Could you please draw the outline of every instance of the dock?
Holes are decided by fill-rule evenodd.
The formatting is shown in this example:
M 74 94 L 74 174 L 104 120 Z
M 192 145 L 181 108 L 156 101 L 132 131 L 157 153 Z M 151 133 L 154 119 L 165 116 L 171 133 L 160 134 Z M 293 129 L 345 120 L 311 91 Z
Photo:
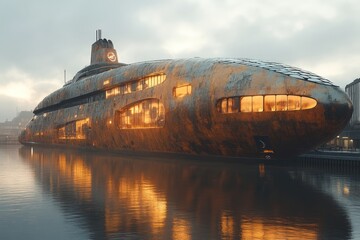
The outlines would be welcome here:
M 314 151 L 307 153 L 303 154 L 297 157 L 296 162 L 302 166 L 309 167 L 324 167 L 326 168 L 331 167 L 352 169 L 357 171 L 360 170 L 360 152 L 356 151 Z

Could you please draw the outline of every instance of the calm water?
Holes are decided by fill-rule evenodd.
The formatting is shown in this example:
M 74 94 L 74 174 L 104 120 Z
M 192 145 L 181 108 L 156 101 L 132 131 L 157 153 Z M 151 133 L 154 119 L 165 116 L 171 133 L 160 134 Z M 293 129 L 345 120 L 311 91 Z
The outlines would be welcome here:
M 296 166 L 271 166 L 259 164 L 242 164 L 231 162 L 220 163 L 205 159 L 189 160 L 185 159 L 126 156 L 107 155 L 103 153 L 90 153 L 57 149 L 34 148 L 17 146 L 0 146 L 0 240 L 19 239 L 170 239 L 257 239 L 261 240 L 296 239 L 360 239 L 360 182 L 359 171 L 352 169 L 338 169 L 334 168 L 318 169 Z

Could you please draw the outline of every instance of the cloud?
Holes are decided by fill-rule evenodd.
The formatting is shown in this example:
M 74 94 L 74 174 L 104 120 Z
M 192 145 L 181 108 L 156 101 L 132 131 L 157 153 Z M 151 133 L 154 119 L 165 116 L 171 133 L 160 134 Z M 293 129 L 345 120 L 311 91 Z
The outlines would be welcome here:
M 0 78 L 3 83 L 0 89 L 0 95 L 1 101 L 0 108 L 6 109 L 2 111 L 4 116 L 1 122 L 5 118 L 9 119 L 9 115 L 5 115 L 6 110 L 14 114 L 16 112 L 15 109 L 23 110 L 27 110 L 34 109 L 38 102 L 42 100 L 48 94 L 61 86 L 59 82 L 53 79 L 39 79 L 34 77 L 30 74 L 13 67 L 8 70 L 0 74 Z

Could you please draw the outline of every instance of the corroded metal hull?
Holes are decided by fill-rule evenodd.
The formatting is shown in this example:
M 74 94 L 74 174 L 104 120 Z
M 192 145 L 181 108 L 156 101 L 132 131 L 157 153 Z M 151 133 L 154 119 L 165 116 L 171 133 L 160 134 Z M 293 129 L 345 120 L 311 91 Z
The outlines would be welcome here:
M 280 64 L 255 61 L 244 59 L 211 59 L 194 58 L 188 59 L 149 61 L 127 65 L 115 65 L 103 72 L 87 75 L 68 84 L 46 97 L 34 111 L 35 116 L 18 139 L 24 144 L 50 144 L 101 149 L 161 152 L 180 152 L 194 154 L 208 154 L 230 156 L 255 156 L 273 154 L 280 156 L 290 156 L 309 150 L 333 138 L 347 125 L 352 113 L 352 105 L 348 97 L 341 89 L 325 79 L 311 73 Z

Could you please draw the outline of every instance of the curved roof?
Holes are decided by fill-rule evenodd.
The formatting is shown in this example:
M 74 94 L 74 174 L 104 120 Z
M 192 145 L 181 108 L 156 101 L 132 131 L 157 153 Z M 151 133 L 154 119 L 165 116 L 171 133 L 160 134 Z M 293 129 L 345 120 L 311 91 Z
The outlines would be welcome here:
M 320 84 L 335 86 L 331 81 L 313 73 L 308 71 L 302 70 L 302 69 L 283 64 L 274 62 L 267 62 L 258 60 L 248 59 L 219 59 L 219 62 L 239 64 L 251 66 L 263 68 L 272 71 L 276 72 L 296 78 Z

